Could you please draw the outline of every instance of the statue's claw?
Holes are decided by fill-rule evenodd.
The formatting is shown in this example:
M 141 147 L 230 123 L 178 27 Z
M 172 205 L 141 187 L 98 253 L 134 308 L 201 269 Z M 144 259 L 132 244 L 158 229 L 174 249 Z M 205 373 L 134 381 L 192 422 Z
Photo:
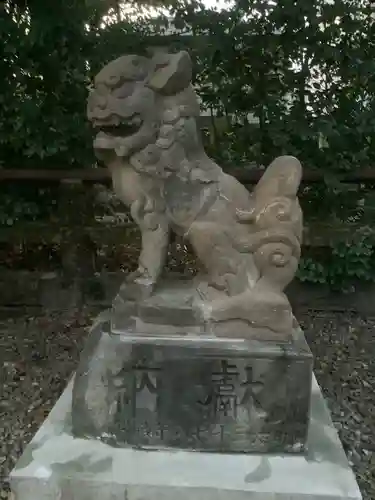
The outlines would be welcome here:
M 133 300 L 137 301 L 142 300 L 150 296 L 155 286 L 155 281 L 151 279 L 147 273 L 142 268 L 138 268 L 137 270 L 129 274 L 126 278 L 124 282 L 121 286 L 119 291 L 119 295 L 122 300 Z
M 142 279 L 145 280 L 148 278 L 147 274 L 144 269 L 138 268 L 136 270 L 128 274 L 125 279 L 125 283 L 130 284 Z

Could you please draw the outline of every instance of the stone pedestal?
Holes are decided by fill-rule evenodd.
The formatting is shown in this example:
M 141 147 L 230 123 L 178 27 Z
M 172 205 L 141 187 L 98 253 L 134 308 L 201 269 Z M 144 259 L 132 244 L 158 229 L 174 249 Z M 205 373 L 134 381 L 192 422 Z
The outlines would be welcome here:
M 311 407 L 307 455 L 286 454 L 227 454 L 171 450 L 145 451 L 132 448 L 114 448 L 98 440 L 73 438 L 71 425 L 72 383 L 68 387 L 33 440 L 28 446 L 11 475 L 11 486 L 15 500 L 174 500 L 179 497 L 188 500 L 216 500 L 222 496 L 229 500 L 360 500 L 361 495 L 329 416 L 318 385 L 313 379 L 311 398 Z
M 142 335 L 129 329 L 121 334 L 113 334 L 110 329 L 111 319 L 110 315 L 101 318 L 93 327 L 77 371 L 73 394 L 73 432 L 75 436 L 96 439 L 121 447 L 132 446 L 140 448 L 174 448 L 222 452 L 270 452 L 299 453 L 305 450 L 308 428 L 312 363 L 312 357 L 301 330 L 297 327 L 291 334 L 291 343 L 278 343 L 190 334 L 180 335 Z
M 250 298 L 246 298 L 245 305 L 252 310 L 253 322 L 248 322 L 239 318 L 214 322 L 209 320 L 203 320 L 197 306 L 201 301 L 211 303 L 222 299 L 222 294 L 201 278 L 194 280 L 187 280 L 162 281 L 151 293 L 147 287 L 148 283 L 142 288 L 131 285 L 122 286 L 119 293 L 114 301 L 110 322 L 112 332 L 120 334 L 133 330 L 140 334 L 144 334 L 164 336 L 185 336 L 186 332 L 217 337 L 227 339 L 250 339 L 280 344 L 292 341 L 292 327 L 287 331 L 278 331 L 278 322 L 285 320 L 288 324 L 293 325 L 293 316 L 289 307 L 286 313 L 284 300 L 277 306 L 271 302 L 265 307 L 261 300 L 259 305 L 253 295 L 253 303 L 249 303 Z M 265 326 L 267 324 L 275 324 L 275 330 Z M 260 300 L 261 292 L 257 296 Z M 273 295 L 268 293 L 269 299 Z

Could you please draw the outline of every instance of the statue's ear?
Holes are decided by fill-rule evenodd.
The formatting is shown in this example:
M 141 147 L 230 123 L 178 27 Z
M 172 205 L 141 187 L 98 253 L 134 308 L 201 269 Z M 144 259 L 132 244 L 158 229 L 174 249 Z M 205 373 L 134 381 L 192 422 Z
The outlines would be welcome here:
M 157 53 L 152 59 L 152 69 L 149 75 L 147 84 L 153 90 L 164 95 L 173 95 L 178 93 L 185 89 L 191 83 L 192 75 L 192 64 L 191 59 L 188 53 L 184 51 L 173 54 Z

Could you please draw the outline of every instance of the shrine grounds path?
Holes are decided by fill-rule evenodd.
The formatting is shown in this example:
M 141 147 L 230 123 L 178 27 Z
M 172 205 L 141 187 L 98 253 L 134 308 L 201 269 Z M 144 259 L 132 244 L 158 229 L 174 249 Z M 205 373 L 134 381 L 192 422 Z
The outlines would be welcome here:
M 98 311 L 87 308 L 60 313 L 18 308 L 13 310 L 0 310 L 0 500 L 8 498 L 9 491 L 7 477 L 15 462 L 47 415 L 64 388 L 69 377 L 76 366 L 89 324 Z M 296 313 L 315 357 L 315 373 L 326 397 L 346 452 L 357 476 L 364 500 L 375 500 L 375 318 L 361 317 L 355 314 L 311 311 L 303 310 Z

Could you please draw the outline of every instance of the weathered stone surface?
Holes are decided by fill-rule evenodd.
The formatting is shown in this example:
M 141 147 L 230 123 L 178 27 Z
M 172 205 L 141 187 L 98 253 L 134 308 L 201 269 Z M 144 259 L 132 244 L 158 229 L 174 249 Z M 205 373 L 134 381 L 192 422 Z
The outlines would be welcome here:
M 167 283 L 153 294 L 149 299 L 144 301 L 139 304 L 138 315 L 143 322 L 155 324 L 169 324 L 175 326 L 199 326 L 196 316 L 194 314 L 193 305 L 194 297 L 196 290 L 189 282 L 177 281 L 174 283 Z
M 186 500 L 216 500 L 222 497 L 231 500 L 317 500 L 361 500 L 361 495 L 329 415 L 318 385 L 313 381 L 307 455 L 253 454 L 228 454 L 166 450 L 151 452 L 131 448 L 117 449 L 98 441 L 73 438 L 71 429 L 72 384 L 68 387 L 35 437 L 29 445 L 11 475 L 11 485 L 15 500 L 139 500 L 153 500 L 157 499 L 172 500 L 179 498 Z
M 188 240 L 207 275 L 197 286 L 201 298 L 192 304 L 201 323 L 219 324 L 229 321 L 243 322 L 242 335 L 247 338 L 248 326 L 262 328 L 264 337 L 270 340 L 269 331 L 288 337 L 293 326 L 293 317 L 288 299 L 283 291 L 293 278 L 298 266 L 302 233 L 302 215 L 297 196 L 302 174 L 301 165 L 297 159 L 289 156 L 277 157 L 268 167 L 252 194 L 233 177 L 224 173 L 220 167 L 207 156 L 203 148 L 197 121 L 199 114 L 199 103 L 191 84 L 192 64 L 188 54 L 182 51 L 174 54 L 158 53 L 151 57 L 132 55 L 123 56 L 107 64 L 96 77 L 94 87 L 88 99 L 88 118 L 100 130 L 94 141 L 95 153 L 106 163 L 111 172 L 114 190 L 119 198 L 130 207 L 131 215 L 141 230 L 142 242 L 138 268 L 121 288 L 119 294 L 120 302 L 145 300 L 152 295 L 164 268 L 171 231 L 181 234 Z
M 121 334 L 130 330 L 134 333 L 154 335 L 180 335 L 184 336 L 188 333 L 195 333 L 201 335 L 212 335 L 217 337 L 273 341 L 279 343 L 291 342 L 293 329 L 292 327 L 288 333 L 281 334 L 276 328 L 270 328 L 270 323 L 279 321 L 281 312 L 274 304 L 267 303 L 261 295 L 257 298 L 258 306 L 252 313 L 255 325 L 238 319 L 230 319 L 225 321 L 215 322 L 203 320 L 201 316 L 197 314 L 196 305 L 205 297 L 217 298 L 218 293 L 213 291 L 206 282 L 199 280 L 176 280 L 165 282 L 161 281 L 151 295 L 135 301 L 126 299 L 118 294 L 113 303 L 113 313 L 111 317 L 111 332 Z M 287 315 L 292 316 L 291 311 L 287 311 Z
M 143 335 L 131 329 L 121 335 L 110 332 L 110 314 L 101 317 L 93 328 L 78 369 L 73 392 L 73 431 L 76 436 L 100 439 L 117 446 L 190 448 L 195 450 L 246 452 L 300 452 L 304 450 L 307 434 L 312 366 L 312 357 L 301 330 L 294 329 L 291 343 L 262 342 L 254 340 L 234 339 L 235 335 L 227 338 L 193 334 L 177 335 Z

